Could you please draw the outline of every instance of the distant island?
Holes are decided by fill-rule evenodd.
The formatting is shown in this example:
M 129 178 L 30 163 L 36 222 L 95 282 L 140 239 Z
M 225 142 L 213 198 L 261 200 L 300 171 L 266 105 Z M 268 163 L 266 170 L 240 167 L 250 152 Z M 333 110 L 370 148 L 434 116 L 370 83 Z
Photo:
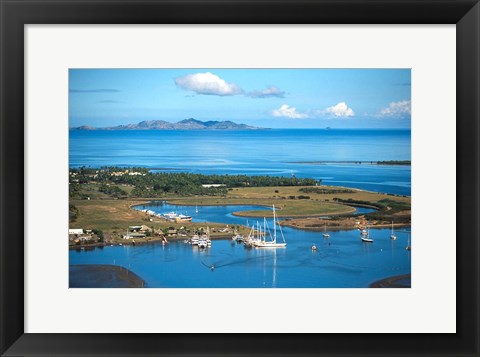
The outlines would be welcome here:
M 260 130 L 265 128 L 256 127 L 243 124 L 238 124 L 231 121 L 205 121 L 205 122 L 191 118 L 174 123 L 161 120 L 142 121 L 137 124 L 129 124 L 110 127 L 103 127 L 99 128 L 91 126 L 72 127 L 70 130 L 77 131 L 81 130 L 85 131 L 102 130 Z

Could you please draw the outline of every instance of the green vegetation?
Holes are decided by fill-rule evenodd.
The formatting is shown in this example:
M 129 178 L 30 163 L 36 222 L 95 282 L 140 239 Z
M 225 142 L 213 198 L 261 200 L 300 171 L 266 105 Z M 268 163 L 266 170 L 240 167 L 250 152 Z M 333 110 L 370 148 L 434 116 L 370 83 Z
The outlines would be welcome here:
M 345 199 L 335 197 L 333 200 L 334 201 L 342 203 L 349 204 L 353 206 L 362 206 L 371 207 L 379 209 L 382 209 L 386 206 L 380 203 L 362 200 L 356 200 L 351 198 Z
M 319 186 L 320 182 L 313 179 L 300 179 L 293 177 L 250 176 L 242 175 L 205 175 L 186 173 L 160 172 L 155 173 L 143 168 L 131 168 L 127 169 L 113 167 L 98 169 L 82 168 L 70 171 L 70 198 L 69 217 L 72 228 L 91 229 L 99 243 L 106 242 L 120 242 L 128 226 L 139 225 L 146 225 L 154 230 L 143 238 L 135 238 L 136 242 L 159 240 L 161 231 L 170 238 L 169 228 L 188 233 L 203 228 L 190 222 L 174 223 L 131 209 L 132 205 L 143 203 L 148 199 L 167 200 L 170 204 L 187 205 L 248 205 L 265 206 L 262 210 L 235 212 L 236 216 L 251 217 L 272 217 L 271 205 L 275 205 L 278 218 L 295 217 L 295 222 L 290 222 L 297 227 L 324 224 L 322 216 L 330 216 L 329 222 L 336 222 L 342 227 L 349 220 L 355 221 L 354 206 L 360 205 L 378 208 L 377 212 L 370 213 L 365 215 L 368 220 L 379 222 L 383 221 L 410 222 L 410 197 L 384 194 L 333 186 Z M 223 229 L 226 225 L 209 222 L 212 233 L 216 228 Z M 303 221 L 304 217 L 309 217 L 318 221 Z M 216 187 L 206 187 L 202 185 L 220 185 Z M 242 226 L 239 231 L 248 229 Z
M 93 235 L 94 234 L 98 237 L 98 241 L 103 243 L 105 241 L 104 238 L 103 232 L 102 230 L 94 229 L 92 231 Z
M 78 216 L 79 212 L 78 208 L 74 205 L 73 204 L 69 204 L 69 222 L 75 222 Z
M 369 220 L 384 221 L 390 221 L 395 214 L 395 221 L 398 223 L 402 223 L 409 222 L 411 218 L 410 214 L 406 214 L 400 215 L 400 213 L 409 212 L 411 208 L 410 202 L 395 200 L 389 198 L 385 198 L 374 202 L 368 201 L 359 200 L 334 198 L 334 201 L 339 202 L 346 204 L 353 205 L 374 207 L 378 209 L 378 211 L 369 213 L 364 216 Z
M 356 192 L 356 191 L 349 189 L 337 188 L 333 189 L 335 188 L 314 187 L 305 187 L 298 190 L 301 192 L 307 193 L 326 194 L 347 193 L 352 193 Z
M 127 196 L 127 192 L 117 186 L 112 186 L 108 184 L 103 183 L 99 186 L 98 191 L 106 194 L 112 197 L 125 197 Z
M 319 181 L 307 178 L 235 175 L 207 175 L 188 173 L 152 172 L 144 168 L 133 168 L 127 169 L 115 167 L 107 167 L 99 169 L 83 168 L 70 170 L 70 198 L 81 199 L 86 199 L 91 196 L 81 191 L 83 185 L 99 184 L 97 191 L 114 198 L 139 197 L 152 198 L 174 196 L 226 196 L 229 189 L 240 187 L 254 187 L 309 186 L 318 185 Z M 123 187 L 134 187 L 128 193 Z M 216 187 L 206 187 L 202 185 L 219 185 Z

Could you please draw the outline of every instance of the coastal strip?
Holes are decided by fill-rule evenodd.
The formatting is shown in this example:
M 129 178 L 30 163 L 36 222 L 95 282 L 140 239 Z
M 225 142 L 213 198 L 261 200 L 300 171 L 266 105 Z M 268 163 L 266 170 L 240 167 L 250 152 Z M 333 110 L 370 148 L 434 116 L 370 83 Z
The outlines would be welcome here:
M 411 288 L 411 274 L 403 274 L 405 275 L 394 276 L 379 280 L 373 283 L 368 287 L 373 288 Z
M 387 160 L 385 161 L 302 161 L 286 162 L 289 164 L 297 164 L 318 165 L 341 164 L 345 164 L 352 165 L 350 164 L 367 165 L 380 165 L 403 166 L 411 166 L 411 160 Z
M 146 284 L 144 280 L 134 273 L 124 267 L 116 265 L 69 265 L 69 288 L 144 288 Z

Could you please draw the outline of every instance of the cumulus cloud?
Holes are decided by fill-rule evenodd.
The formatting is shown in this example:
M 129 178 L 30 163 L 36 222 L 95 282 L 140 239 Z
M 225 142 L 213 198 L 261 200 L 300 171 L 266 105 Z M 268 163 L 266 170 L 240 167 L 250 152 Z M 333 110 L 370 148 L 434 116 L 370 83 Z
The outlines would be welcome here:
M 278 87 L 274 86 L 270 86 L 260 91 L 254 91 L 247 94 L 249 96 L 253 98 L 266 98 L 271 97 L 284 98 L 285 92 L 280 90 Z
M 285 117 L 295 119 L 301 119 L 306 118 L 309 116 L 307 114 L 303 113 L 299 113 L 295 107 L 290 107 L 289 105 L 285 104 L 278 109 L 273 110 L 272 112 L 273 116 L 278 117 Z
M 198 94 L 208 95 L 227 96 L 235 95 L 243 93 L 242 89 L 234 83 L 229 83 L 216 75 L 209 72 L 204 73 L 191 74 L 181 77 L 176 78 L 175 82 L 177 86 L 185 90 L 192 91 Z
M 329 107 L 324 111 L 328 114 L 332 115 L 336 117 L 351 117 L 355 115 L 354 111 L 350 108 L 348 106 L 345 102 L 340 102 L 334 106 Z
M 389 117 L 397 117 L 401 116 L 410 115 L 411 113 L 411 101 L 409 100 L 402 100 L 404 101 L 395 102 L 391 102 L 388 107 L 381 110 L 380 112 L 380 116 Z

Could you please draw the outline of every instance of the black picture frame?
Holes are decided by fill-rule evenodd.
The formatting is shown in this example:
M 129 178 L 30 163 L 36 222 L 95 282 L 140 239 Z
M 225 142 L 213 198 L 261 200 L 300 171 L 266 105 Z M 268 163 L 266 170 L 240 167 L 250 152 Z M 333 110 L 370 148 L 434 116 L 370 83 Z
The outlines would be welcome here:
M 205 0 L 105 0 L 101 1 L 79 0 L 0 0 L 1 21 L 0 156 L 1 171 L 0 184 L 0 276 L 1 280 L 0 353 L 4 356 L 79 356 L 196 355 L 253 355 L 298 356 L 302 355 L 337 356 L 408 356 L 444 355 L 449 356 L 479 356 L 479 206 L 479 146 L 480 6 L 477 0 L 419 0 L 415 1 L 361 0 L 292 0 L 264 1 L 244 0 L 225 1 Z M 456 24 L 457 57 L 457 154 L 457 229 L 456 251 L 457 271 L 457 332 L 453 334 L 241 334 L 28 334 L 24 333 L 24 255 L 23 230 L 19 229 L 12 233 L 11 227 L 23 227 L 24 223 L 24 60 L 24 26 L 29 24 L 163 24 L 436 24 Z

